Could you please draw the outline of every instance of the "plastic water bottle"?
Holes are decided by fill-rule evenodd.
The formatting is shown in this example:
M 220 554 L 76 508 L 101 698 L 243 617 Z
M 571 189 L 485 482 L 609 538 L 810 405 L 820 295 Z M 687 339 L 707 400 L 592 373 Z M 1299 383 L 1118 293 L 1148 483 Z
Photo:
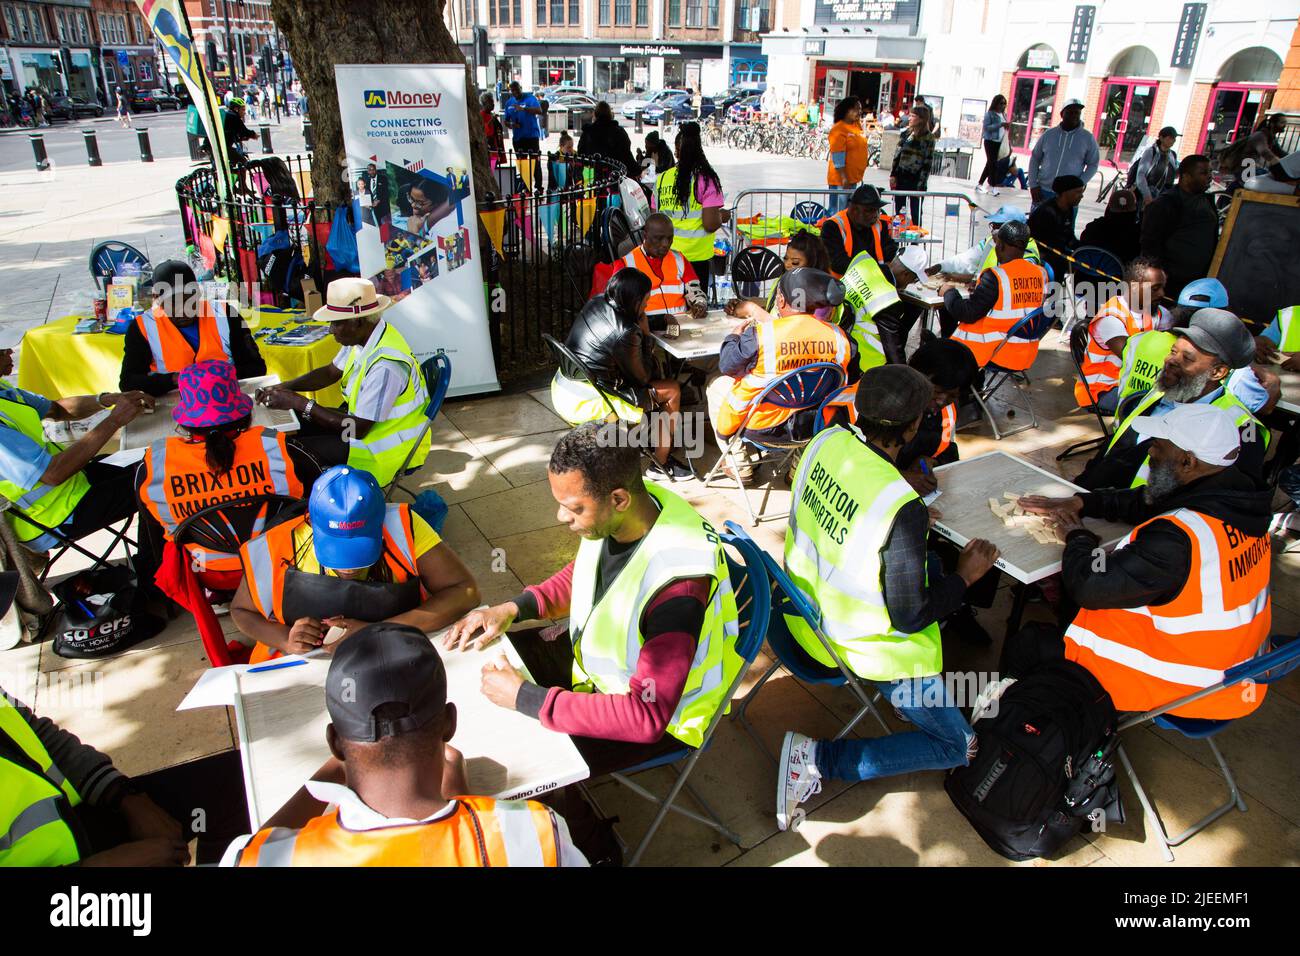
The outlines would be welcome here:
M 716 276 L 716 293 L 718 303 L 723 305 L 734 297 L 733 292 L 733 283 L 731 275 L 729 273 Z

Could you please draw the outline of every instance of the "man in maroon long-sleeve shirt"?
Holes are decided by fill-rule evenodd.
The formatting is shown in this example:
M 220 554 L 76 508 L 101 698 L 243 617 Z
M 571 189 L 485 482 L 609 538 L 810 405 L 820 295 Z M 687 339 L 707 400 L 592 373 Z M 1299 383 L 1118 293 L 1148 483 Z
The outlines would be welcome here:
M 639 621 L 640 651 L 629 664 L 626 693 L 589 693 L 572 691 L 574 651 L 569 636 L 539 629 L 514 632 L 508 636 L 536 683 L 527 682 L 502 660 L 484 669 L 482 689 L 493 702 L 539 719 L 546 728 L 572 735 L 594 776 L 627 768 L 682 744 L 667 731 L 691 673 L 705 619 L 719 582 L 710 575 L 684 575 L 661 585 L 645 603 Z M 559 507 L 559 519 L 580 537 L 601 543 L 590 604 L 594 618 L 601 600 L 631 562 L 669 503 L 662 503 L 666 490 L 649 491 L 641 479 L 636 449 L 599 440 L 600 425 L 593 423 L 563 437 L 552 458 L 549 480 Z M 516 620 L 568 617 L 573 593 L 574 562 L 544 582 L 529 587 L 509 602 L 465 615 L 449 632 L 443 647 L 464 647 L 492 641 Z M 674 507 L 690 507 L 679 500 Z

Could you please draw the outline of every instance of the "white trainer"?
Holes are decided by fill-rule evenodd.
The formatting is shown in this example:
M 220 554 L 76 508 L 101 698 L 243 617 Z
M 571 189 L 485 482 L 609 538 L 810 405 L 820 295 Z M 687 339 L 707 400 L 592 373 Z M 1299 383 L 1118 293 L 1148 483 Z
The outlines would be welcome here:
M 1000 190 L 996 187 L 991 190 L 991 194 L 996 197 L 996 196 L 1000 196 Z
M 777 822 L 779 830 L 798 829 L 804 813 L 797 807 L 822 790 L 821 773 L 812 761 L 817 740 L 793 731 L 785 734 L 779 764 L 779 776 L 777 786 Z
M 976 188 L 977 193 L 983 194 L 988 192 L 988 190 L 983 184 L 979 184 Z

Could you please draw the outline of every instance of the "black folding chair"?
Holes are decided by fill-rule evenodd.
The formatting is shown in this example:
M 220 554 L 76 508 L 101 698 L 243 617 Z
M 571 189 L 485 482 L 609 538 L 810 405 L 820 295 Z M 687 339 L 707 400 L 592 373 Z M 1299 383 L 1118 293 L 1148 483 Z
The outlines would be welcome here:
M 585 303 L 590 295 L 595 267 L 600 259 L 599 253 L 592 247 L 584 246 L 575 246 L 564 255 L 564 270 L 575 292 L 579 303 Z
M 624 257 L 641 242 L 641 231 L 634 229 L 625 212 L 618 207 L 608 207 L 602 215 L 601 239 L 609 261 L 613 262 Z
M 84 539 L 73 539 L 58 528 L 46 525 L 32 517 L 6 498 L 0 495 L 0 510 L 29 524 L 55 539 L 58 544 L 48 552 L 44 552 L 47 558 L 45 566 L 38 575 L 38 579 L 42 584 L 48 579 L 60 558 L 71 552 L 77 552 L 92 562 L 91 572 L 110 566 L 112 555 L 120 543 L 124 546 L 129 561 L 130 548 L 138 547 L 137 541 L 128 535 L 132 520 L 137 516 L 133 514 L 98 530 L 108 532 L 111 536 L 110 544 L 98 555 L 82 545 Z M 28 549 L 35 556 L 43 553 Z
M 765 247 L 751 246 L 742 250 L 735 255 L 731 267 L 731 275 L 736 294 L 747 297 L 764 297 L 769 290 L 763 284 L 779 278 L 785 271 L 783 261 L 773 252 Z
M 613 421 L 618 419 L 618 413 L 604 390 L 598 385 L 595 377 L 588 367 L 566 346 L 549 334 L 543 333 L 543 338 L 562 375 L 572 381 L 590 385 L 602 399 L 608 411 L 603 420 Z M 585 422 L 568 422 L 574 427 Z
M 1102 432 L 1101 436 L 1073 444 L 1056 456 L 1056 461 L 1063 461 L 1075 455 L 1104 445 L 1110 440 L 1111 432 L 1104 414 L 1094 400 L 1088 407 L 1088 411 L 1095 415 Z M 1079 322 L 1071 329 L 1069 339 L 1071 359 L 1079 382 L 1087 389 L 1086 376 L 1083 367 L 1083 360 L 1089 339 L 1090 322 Z
M 451 360 L 441 348 L 435 355 L 421 363 L 420 370 L 424 380 L 428 398 L 425 411 L 426 420 L 423 424 L 420 432 L 385 493 L 386 500 L 391 500 L 394 490 L 403 490 L 413 498 L 417 497 L 415 492 L 401 485 L 401 479 L 419 469 L 408 469 L 411 459 L 431 427 L 445 399 L 452 373 Z

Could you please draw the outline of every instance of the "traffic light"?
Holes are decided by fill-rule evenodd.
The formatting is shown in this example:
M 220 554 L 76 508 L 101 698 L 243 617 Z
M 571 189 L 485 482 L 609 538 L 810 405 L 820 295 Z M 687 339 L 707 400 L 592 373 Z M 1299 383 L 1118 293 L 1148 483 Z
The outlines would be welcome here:
M 210 74 L 214 74 L 220 66 L 216 45 L 213 40 L 209 39 L 206 44 L 206 68 Z
M 481 26 L 473 26 L 473 40 L 474 60 L 476 66 L 486 66 L 488 62 L 488 38 L 486 28 Z

